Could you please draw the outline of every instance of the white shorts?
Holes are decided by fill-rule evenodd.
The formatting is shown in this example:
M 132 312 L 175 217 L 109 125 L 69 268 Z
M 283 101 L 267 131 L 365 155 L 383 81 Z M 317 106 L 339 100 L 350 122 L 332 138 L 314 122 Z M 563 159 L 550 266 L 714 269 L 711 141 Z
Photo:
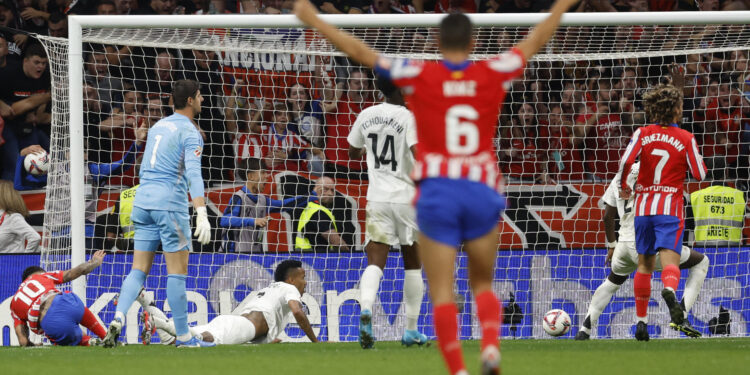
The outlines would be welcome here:
M 234 345 L 247 343 L 254 339 L 255 329 L 252 322 L 243 316 L 233 315 L 219 315 L 207 324 L 193 327 L 192 330 L 197 333 L 209 332 L 214 338 L 214 342 L 218 345 Z
M 612 272 L 617 275 L 624 276 L 629 275 L 637 269 L 638 261 L 638 254 L 635 247 L 635 242 L 618 242 L 612 258 L 611 265 Z M 688 246 L 683 246 L 680 255 L 680 264 L 684 263 L 688 260 L 691 250 Z M 655 263 L 655 270 L 661 271 L 662 267 L 659 255 L 657 252 Z
M 409 204 L 405 204 L 381 202 L 368 202 L 366 208 L 366 235 L 365 244 L 371 241 L 379 242 L 393 246 L 396 245 L 412 245 L 416 242 L 418 233 L 415 210 L 413 206 Z

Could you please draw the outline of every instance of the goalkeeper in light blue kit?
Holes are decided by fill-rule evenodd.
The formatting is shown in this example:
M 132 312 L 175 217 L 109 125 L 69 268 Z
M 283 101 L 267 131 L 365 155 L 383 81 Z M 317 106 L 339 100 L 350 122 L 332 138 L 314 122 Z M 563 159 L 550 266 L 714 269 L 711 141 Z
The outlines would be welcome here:
M 205 203 L 203 181 L 201 175 L 201 157 L 203 141 L 192 119 L 201 112 L 202 98 L 197 81 L 179 80 L 174 83 L 172 95 L 175 113 L 157 122 L 149 131 L 140 171 L 140 184 L 133 204 L 132 219 L 135 229 L 133 266 L 122 285 L 114 320 L 110 324 L 103 346 L 114 347 L 125 322 L 125 315 L 139 293 L 151 268 L 155 252 L 161 243 L 168 270 L 167 299 L 171 308 L 177 337 L 174 345 L 189 347 L 214 346 L 215 344 L 202 341 L 199 337 L 191 337 L 187 322 L 187 307 L 186 286 L 188 255 L 191 248 L 187 193 L 189 189 L 197 216 L 195 235 L 200 243 L 207 244 L 210 240 L 210 230 Z

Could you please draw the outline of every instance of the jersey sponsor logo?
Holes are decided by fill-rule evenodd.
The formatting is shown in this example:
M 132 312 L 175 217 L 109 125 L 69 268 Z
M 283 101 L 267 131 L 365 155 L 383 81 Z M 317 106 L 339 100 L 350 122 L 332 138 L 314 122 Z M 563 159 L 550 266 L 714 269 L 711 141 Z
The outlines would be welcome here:
M 636 185 L 636 191 L 639 192 L 664 192 L 670 194 L 674 194 L 679 192 L 680 190 L 679 189 L 674 187 L 661 185 L 651 186 L 645 188 L 640 185 Z
M 666 134 L 656 133 L 643 137 L 641 141 L 643 146 L 653 142 L 663 142 L 672 145 L 678 151 L 683 151 L 685 147 L 680 141 L 671 136 Z
M 477 84 L 476 81 L 470 80 L 466 81 L 447 81 L 443 82 L 443 93 L 445 97 L 452 97 L 467 96 L 472 97 L 476 96 L 476 88 Z

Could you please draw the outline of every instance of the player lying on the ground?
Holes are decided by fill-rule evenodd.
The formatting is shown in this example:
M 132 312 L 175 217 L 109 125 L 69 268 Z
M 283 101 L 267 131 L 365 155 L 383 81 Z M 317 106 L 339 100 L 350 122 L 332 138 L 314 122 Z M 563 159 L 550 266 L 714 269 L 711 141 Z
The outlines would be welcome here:
M 614 178 L 602 198 L 605 205 L 604 224 L 607 240 L 608 253 L 606 263 L 611 265 L 611 271 L 608 277 L 596 290 L 593 296 L 584 321 L 575 338 L 577 340 L 586 340 L 590 338 L 592 324 L 596 323 L 603 310 L 620 287 L 637 268 L 638 260 L 638 254 L 635 248 L 635 233 L 634 228 L 633 197 L 626 200 L 619 197 L 619 178 Z M 685 311 L 685 323 L 681 326 L 680 330 L 690 337 L 701 337 L 700 333 L 690 326 L 687 320 L 687 315 L 695 302 L 701 289 L 709 267 L 709 259 L 701 253 L 682 245 L 680 256 L 680 269 L 690 269 L 681 305 Z M 636 162 L 627 178 L 627 184 L 632 188 L 638 176 L 640 164 Z M 620 217 L 619 242 L 615 236 L 615 215 Z M 657 259 L 655 263 L 656 270 L 662 270 L 661 262 L 657 253 Z M 649 340 L 647 331 L 644 340 Z
M 374 344 L 372 329 L 372 306 L 376 300 L 379 286 L 391 246 L 400 245 L 403 256 L 405 274 L 403 291 L 407 324 L 401 343 L 407 346 L 427 344 L 429 338 L 416 330 L 424 291 L 424 283 L 416 244 L 418 233 L 415 210 L 411 204 L 415 194 L 414 183 L 409 176 L 414 164 L 415 146 L 417 142 L 414 116 L 405 106 L 401 90 L 388 80 L 378 76 L 376 86 L 386 98 L 386 102 L 366 108 L 358 116 L 348 136 L 350 158 L 354 161 L 366 154 L 369 179 L 366 214 L 366 251 L 369 263 L 363 273 L 359 284 L 361 295 L 360 302 L 361 308 L 359 338 L 360 345 L 365 349 L 372 348 Z
M 291 312 L 297 323 L 312 342 L 318 342 L 302 306 L 301 297 L 306 288 L 305 271 L 300 260 L 285 260 L 278 265 L 274 273 L 275 282 L 260 291 L 243 309 L 241 315 L 219 315 L 207 324 L 189 327 L 190 335 L 197 336 L 202 340 L 220 345 L 232 345 L 248 343 L 270 343 L 279 341 L 279 337 L 284 330 L 284 318 Z M 144 309 L 140 317 L 144 327 L 141 337 L 144 344 L 150 343 L 151 335 L 158 329 L 165 331 L 168 335 L 175 336 L 176 332 L 173 321 L 168 319 L 164 313 L 155 306 L 142 290 L 137 299 Z
M 482 332 L 481 350 L 482 374 L 498 374 L 500 370 L 500 303 L 493 291 L 498 242 L 497 224 L 505 207 L 505 200 L 501 193 L 503 181 L 499 170 L 493 139 L 497 132 L 497 119 L 510 82 L 523 74 L 526 61 L 536 54 L 554 34 L 562 16 L 578 0 L 557 0 L 550 8 L 550 15 L 526 35 L 525 39 L 507 52 L 482 61 L 469 60 L 474 47 L 474 32 L 471 20 L 465 14 L 453 13 L 442 18 L 438 41 L 442 61 L 421 61 L 383 56 L 362 41 L 322 20 L 309 0 L 296 0 L 294 10 L 298 18 L 324 36 L 334 45 L 358 63 L 376 70 L 378 75 L 391 79 L 395 85 L 409 91 L 407 99 L 414 114 L 417 128 L 417 161 L 412 175 L 419 181 L 419 197 L 415 203 L 419 230 L 419 250 L 427 278 L 432 302 L 435 331 L 441 353 L 452 375 L 467 374 L 458 334 L 457 311 L 454 292 L 454 278 L 456 255 L 462 245 L 468 257 L 469 281 L 475 301 Z
M 91 272 L 101 264 L 105 255 L 104 250 L 95 252 L 89 261 L 66 271 L 45 272 L 41 267 L 35 266 L 28 267 L 23 273 L 23 281 L 11 302 L 10 309 L 20 346 L 35 346 L 30 340 L 28 330 L 40 335 L 45 335 L 54 345 L 75 346 L 88 346 L 96 343 L 98 339 L 82 334 L 79 324 L 83 325 L 101 338 L 105 337 L 106 331 L 103 325 L 99 323 L 96 317 L 85 305 L 77 295 L 69 292 L 61 293 L 55 286 L 76 279 Z

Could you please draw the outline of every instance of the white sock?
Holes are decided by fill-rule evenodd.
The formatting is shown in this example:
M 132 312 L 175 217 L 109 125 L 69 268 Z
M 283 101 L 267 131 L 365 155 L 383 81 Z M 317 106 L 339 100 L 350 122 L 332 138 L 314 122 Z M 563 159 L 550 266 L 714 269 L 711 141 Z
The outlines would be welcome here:
M 115 318 L 116 320 L 120 320 L 121 323 L 125 324 L 126 320 L 125 316 L 122 312 L 118 311 L 115 314 Z
M 158 332 L 158 330 L 162 330 L 173 337 L 176 336 L 176 330 L 174 324 L 171 320 L 161 318 L 154 315 L 153 320 Z M 161 335 L 160 338 L 161 340 Z
M 604 309 L 610 301 L 613 295 L 619 290 L 620 286 L 611 282 L 608 278 L 595 290 L 586 315 L 589 319 L 592 326 L 595 325 Z M 582 325 L 581 330 L 590 334 L 590 330 Z
M 149 303 L 145 306 L 139 298 L 138 302 L 142 304 L 144 310 L 146 310 L 153 317 L 155 322 L 158 319 L 163 322 L 169 322 L 169 320 L 166 315 L 166 314 L 153 304 L 153 301 L 143 301 Z M 160 328 L 159 324 L 155 324 L 157 328 L 157 333 L 162 343 L 168 343 L 172 341 L 175 336 L 174 327 L 173 323 L 170 331 Z
M 424 295 L 424 283 L 421 269 L 416 269 L 414 270 L 405 270 L 404 289 L 404 293 L 405 311 L 407 320 L 406 327 L 407 330 L 417 330 L 417 324 Z
M 703 260 L 689 269 L 689 274 L 685 286 L 683 297 L 686 313 L 690 311 L 696 300 L 701 290 L 709 268 L 710 262 L 707 256 L 704 256 Z
M 148 296 L 144 289 L 143 289 L 136 298 L 136 300 L 143 308 L 147 307 L 151 305 L 153 305 L 154 302 L 152 297 Z
M 379 287 L 380 281 L 383 275 L 383 271 L 378 266 L 372 265 L 368 265 L 363 273 L 359 284 L 360 290 L 360 302 L 361 310 L 368 310 L 372 311 L 372 306 L 375 301 Z

